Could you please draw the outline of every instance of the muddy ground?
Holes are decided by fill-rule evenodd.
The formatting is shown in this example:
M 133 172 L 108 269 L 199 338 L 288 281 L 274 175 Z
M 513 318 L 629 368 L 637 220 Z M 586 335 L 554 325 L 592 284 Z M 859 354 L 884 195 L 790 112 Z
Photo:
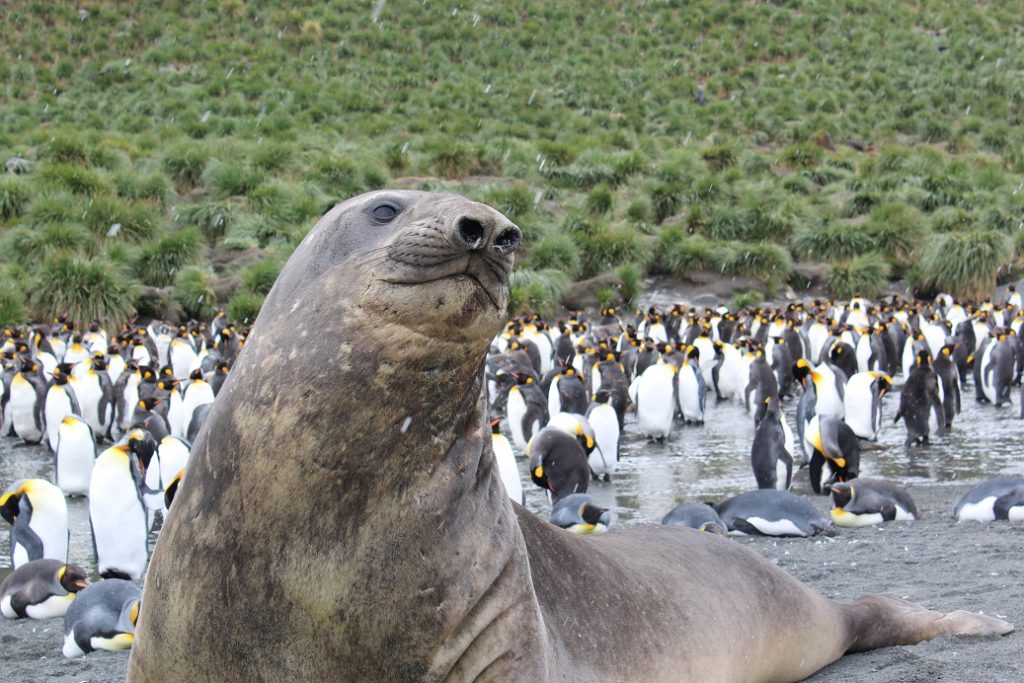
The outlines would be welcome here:
M 962 484 L 923 484 L 910 488 L 925 517 L 915 523 L 890 523 L 880 527 L 843 530 L 832 539 L 785 539 L 743 538 L 735 540 L 762 553 L 790 573 L 833 598 L 848 600 L 867 592 L 889 592 L 941 611 L 966 608 L 1000 616 L 1024 628 L 1024 524 L 957 524 L 949 517 L 953 501 L 969 486 Z M 848 656 L 809 679 L 817 683 L 983 683 L 1024 681 L 1024 634 L 1018 632 L 1002 638 L 973 639 L 948 637 L 911 647 L 900 647 Z M 68 661 L 60 653 L 63 638 L 61 620 L 15 622 L 0 618 L 0 680 L 22 683 L 107 683 L 123 680 L 128 653 L 99 653 Z M 827 502 L 825 498 L 814 501 L 824 510 Z

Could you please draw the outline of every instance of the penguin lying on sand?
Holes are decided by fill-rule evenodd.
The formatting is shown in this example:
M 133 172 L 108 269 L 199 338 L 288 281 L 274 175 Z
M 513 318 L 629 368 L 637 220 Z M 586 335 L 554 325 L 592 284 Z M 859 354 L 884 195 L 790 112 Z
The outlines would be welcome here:
M 72 658 L 100 649 L 113 651 L 131 648 L 137 621 L 142 590 L 130 581 L 118 579 L 107 579 L 91 585 L 80 591 L 65 615 L 64 630 L 65 637 L 62 651 L 65 657 Z
M 1024 477 L 1001 477 L 980 483 L 962 496 L 954 506 L 954 517 L 959 521 L 992 521 L 997 520 L 1024 521 Z
M 65 615 L 77 592 L 89 585 L 85 570 L 78 566 L 51 559 L 40 559 L 24 564 L 9 575 L 0 585 L 0 612 L 4 617 L 16 619 L 21 618 L 45 619 Z
M 833 505 L 830 516 L 836 525 L 844 527 L 857 527 L 878 524 L 884 521 L 910 521 L 920 518 L 920 514 L 908 491 L 903 487 L 885 481 L 870 479 L 858 479 L 853 482 L 843 482 L 834 484 L 830 487 Z
M 731 532 L 748 535 L 809 537 L 821 534 L 833 535 L 835 531 L 833 524 L 821 515 L 809 501 L 791 492 L 766 489 L 746 492 L 715 505 L 715 510 Z
M 684 503 L 678 505 L 665 516 L 661 523 L 665 525 L 683 526 L 714 534 L 725 535 L 729 529 L 712 506 L 704 503 Z

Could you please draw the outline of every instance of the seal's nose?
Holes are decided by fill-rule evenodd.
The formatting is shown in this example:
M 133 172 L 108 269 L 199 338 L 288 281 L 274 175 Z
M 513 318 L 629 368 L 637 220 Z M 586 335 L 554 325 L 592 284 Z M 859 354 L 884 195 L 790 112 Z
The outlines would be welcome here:
M 471 251 L 483 249 L 490 243 L 491 249 L 500 254 L 512 253 L 519 245 L 522 239 L 522 233 L 518 227 L 504 220 L 481 220 L 473 216 L 463 215 L 455 221 L 454 237 L 457 243 Z

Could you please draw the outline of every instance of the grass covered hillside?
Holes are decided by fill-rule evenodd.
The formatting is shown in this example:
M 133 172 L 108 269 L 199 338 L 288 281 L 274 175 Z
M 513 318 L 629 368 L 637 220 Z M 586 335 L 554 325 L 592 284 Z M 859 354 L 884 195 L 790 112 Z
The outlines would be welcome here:
M 120 2 L 5 2 L 0 59 L 0 238 L 0 323 L 66 313 L 79 320 L 131 314 L 208 316 L 219 305 L 239 320 L 253 317 L 284 260 L 320 214 L 337 201 L 368 189 L 390 186 L 454 190 L 495 205 L 519 223 L 528 238 L 514 279 L 513 302 L 520 309 L 550 309 L 572 281 L 603 275 L 600 301 L 634 297 L 646 273 L 684 276 L 698 269 L 758 278 L 767 292 L 808 282 L 793 273 L 797 261 L 827 262 L 826 283 L 836 296 L 877 293 L 889 278 L 905 277 L 923 293 L 941 289 L 979 297 L 1024 262 L 1024 40 L 1016 3 L 915 2 L 558 2 L 414 1 L 298 3 L 240 0 Z

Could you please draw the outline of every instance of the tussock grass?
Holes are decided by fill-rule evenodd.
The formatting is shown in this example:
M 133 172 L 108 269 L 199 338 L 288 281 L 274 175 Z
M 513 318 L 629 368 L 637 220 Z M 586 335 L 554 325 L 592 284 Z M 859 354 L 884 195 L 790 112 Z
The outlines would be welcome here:
M 888 264 L 879 254 L 867 253 L 855 258 L 832 264 L 827 275 L 826 284 L 830 296 L 840 299 L 848 299 L 858 295 L 872 298 L 877 296 L 884 290 L 889 272 Z
M 101 260 L 88 260 L 66 254 L 59 254 L 52 259 L 44 261 L 38 271 L 28 297 L 28 303 L 36 319 L 48 319 L 60 315 L 66 315 L 79 326 L 95 319 L 110 323 L 118 322 L 128 318 L 133 309 L 134 283 L 123 273 Z
M 1009 236 L 1001 232 L 989 230 L 973 230 L 964 232 L 953 232 L 936 236 L 925 249 L 920 266 L 919 284 L 926 288 L 948 292 L 956 296 L 981 300 L 990 295 L 996 284 L 997 276 L 1001 269 L 1009 264 L 1013 257 L 1013 243 Z

